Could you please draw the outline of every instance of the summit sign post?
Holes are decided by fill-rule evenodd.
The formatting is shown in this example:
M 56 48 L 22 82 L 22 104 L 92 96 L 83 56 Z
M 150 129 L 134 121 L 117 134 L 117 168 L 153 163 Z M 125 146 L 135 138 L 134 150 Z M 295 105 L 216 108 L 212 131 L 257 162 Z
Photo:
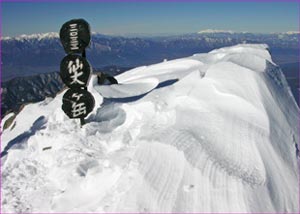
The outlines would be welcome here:
M 60 39 L 64 49 L 67 54 L 73 54 L 75 53 L 80 54 L 84 52 L 85 52 L 85 48 L 89 46 L 91 39 L 90 27 L 88 23 L 83 19 L 73 19 L 63 24 L 60 31 Z
M 85 49 L 89 46 L 91 38 L 90 27 L 86 21 L 82 19 L 73 19 L 63 24 L 60 31 L 60 39 L 64 49 L 67 55 L 62 59 L 60 67 L 60 76 L 62 80 L 69 89 L 66 92 L 63 97 L 62 109 L 69 118 L 74 119 L 80 119 L 82 126 L 85 122 L 84 119 L 93 109 L 95 104 L 95 100 L 90 92 L 88 92 L 87 88 L 92 72 L 92 67 L 86 59 Z

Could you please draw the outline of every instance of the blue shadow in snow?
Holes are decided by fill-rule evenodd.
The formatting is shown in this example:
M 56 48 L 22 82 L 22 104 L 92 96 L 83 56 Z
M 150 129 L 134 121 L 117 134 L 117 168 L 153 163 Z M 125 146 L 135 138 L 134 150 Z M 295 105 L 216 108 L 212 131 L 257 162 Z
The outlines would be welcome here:
M 154 89 L 157 89 L 165 87 L 172 85 L 178 81 L 178 79 L 170 79 L 172 80 L 167 80 L 158 84 L 158 86 Z
M 46 118 L 43 116 L 41 116 L 34 122 L 29 131 L 27 131 L 21 134 L 15 138 L 8 142 L 7 146 L 4 149 L 0 154 L 1 158 L 7 155 L 9 149 L 13 148 L 11 147 L 17 148 L 21 148 L 25 145 L 22 144 L 25 143 L 31 136 L 35 135 L 36 132 L 40 130 L 45 129 L 45 126 L 44 126 L 47 122 Z
M 104 99 L 104 103 L 108 103 L 112 102 L 123 103 L 133 102 L 138 100 L 142 98 L 152 91 L 158 89 L 169 86 L 177 82 L 179 80 L 177 79 L 172 79 L 160 83 L 152 90 L 146 93 L 136 96 L 121 98 L 106 98 Z

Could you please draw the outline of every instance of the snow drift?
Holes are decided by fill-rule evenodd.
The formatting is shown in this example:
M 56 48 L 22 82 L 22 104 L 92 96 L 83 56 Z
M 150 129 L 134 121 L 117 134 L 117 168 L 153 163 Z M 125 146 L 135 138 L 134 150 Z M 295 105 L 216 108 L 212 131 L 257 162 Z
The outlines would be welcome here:
M 130 81 L 136 82 L 153 79 L 159 83 L 151 92 L 133 98 L 105 99 L 94 89 L 95 79 L 90 83 L 89 88 L 96 100 L 96 107 L 87 119 L 88 123 L 80 128 L 79 121 L 68 119 L 61 109 L 63 94 L 36 104 L 27 105 L 16 117 L 12 125 L 2 132 L 2 211 L 7 212 L 295 212 L 299 211 L 298 163 L 297 152 L 299 141 L 297 120 L 299 110 L 280 68 L 273 63 L 266 45 L 251 45 L 243 44 L 185 58 L 137 68 L 128 71 L 116 77 L 121 84 Z M 8 118 L 2 120 L 2 127 Z

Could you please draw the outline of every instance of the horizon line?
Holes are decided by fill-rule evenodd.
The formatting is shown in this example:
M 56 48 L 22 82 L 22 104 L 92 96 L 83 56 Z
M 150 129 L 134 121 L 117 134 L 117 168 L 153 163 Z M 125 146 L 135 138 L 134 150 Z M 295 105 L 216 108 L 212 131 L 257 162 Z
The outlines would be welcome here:
M 264 35 L 273 34 L 286 34 L 291 35 L 296 34 L 300 34 L 300 31 L 290 30 L 291 31 L 275 32 L 262 32 L 240 31 L 224 30 L 210 29 L 204 29 L 206 30 L 201 30 L 197 32 L 173 32 L 151 33 L 145 33 L 141 32 L 137 33 L 138 32 L 128 33 L 118 33 L 100 32 L 92 31 L 91 34 L 93 35 L 114 36 L 126 37 L 127 36 L 154 36 L 152 37 L 159 36 L 176 36 L 194 34 L 204 35 L 207 34 L 219 34 L 223 33 L 232 34 L 266 34 Z M 34 38 L 40 36 L 51 35 L 51 37 L 59 37 L 59 32 L 56 32 L 51 31 L 47 32 L 31 33 L 27 33 L 11 36 L 6 36 L 0 35 L 1 40 L 14 39 L 20 39 L 23 37 L 30 37 Z

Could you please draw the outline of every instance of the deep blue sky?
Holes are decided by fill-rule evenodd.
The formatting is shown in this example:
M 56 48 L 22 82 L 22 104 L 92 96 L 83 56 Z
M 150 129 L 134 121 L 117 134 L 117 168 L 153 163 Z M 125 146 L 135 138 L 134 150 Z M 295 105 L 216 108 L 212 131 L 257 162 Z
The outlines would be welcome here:
M 119 2 L 112 3 L 104 2 L 74 2 L 70 3 L 66 2 L 39 3 L 19 2 L 4 2 L 2 5 L 2 36 L 14 36 L 22 34 L 40 33 L 47 32 L 58 32 L 62 24 L 72 18 L 85 18 L 90 24 L 93 31 L 108 34 L 126 34 L 131 33 L 164 34 L 191 33 L 206 29 L 217 29 L 266 33 L 273 32 L 298 31 L 299 23 L 299 3 L 295 2 L 285 2 L 261 3 L 257 2 L 247 3 L 226 2 L 228 3 L 213 2 L 209 3 L 199 2 L 130 2 L 123 3 Z

